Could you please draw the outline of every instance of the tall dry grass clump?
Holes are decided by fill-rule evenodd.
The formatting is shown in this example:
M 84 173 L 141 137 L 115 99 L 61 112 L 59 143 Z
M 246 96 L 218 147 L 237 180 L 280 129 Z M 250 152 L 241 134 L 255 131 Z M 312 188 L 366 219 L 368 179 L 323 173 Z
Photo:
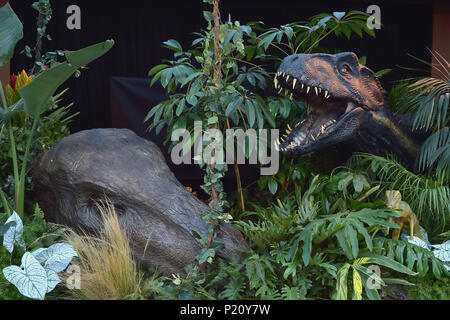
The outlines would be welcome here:
M 95 237 L 84 234 L 80 235 L 71 231 L 67 237 L 66 241 L 73 246 L 79 257 L 78 263 L 81 270 L 81 285 L 79 290 L 74 290 L 72 293 L 76 298 L 84 300 L 111 300 L 130 299 L 142 297 L 144 289 L 143 277 L 133 259 L 131 251 L 130 244 L 125 231 L 121 229 L 115 209 L 112 203 L 108 203 L 97 204 L 104 224 L 104 232 Z

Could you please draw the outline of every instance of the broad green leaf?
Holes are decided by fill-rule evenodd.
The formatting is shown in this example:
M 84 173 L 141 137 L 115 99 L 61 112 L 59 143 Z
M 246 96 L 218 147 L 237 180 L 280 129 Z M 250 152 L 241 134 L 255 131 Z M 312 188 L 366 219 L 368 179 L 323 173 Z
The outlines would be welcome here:
M 381 300 L 377 290 L 372 288 L 368 285 L 370 281 L 370 276 L 366 275 L 368 274 L 361 273 L 362 282 L 365 289 L 366 294 L 370 301 L 371 300 Z
M 353 288 L 354 294 L 353 299 L 356 300 L 362 300 L 362 292 L 363 286 L 361 277 L 359 273 L 356 269 L 353 269 Z
M 21 294 L 29 298 L 34 299 L 44 300 L 46 294 L 48 289 L 47 278 L 47 272 L 30 252 L 26 252 L 22 258 L 23 270 L 17 266 L 12 266 L 4 268 L 3 271 L 5 278 L 17 288 Z
M 66 51 L 65 54 L 68 62 L 61 63 L 54 67 L 45 71 L 34 78 L 32 82 L 19 90 L 20 94 L 24 100 L 25 104 L 25 112 L 32 117 L 36 117 L 46 110 L 43 109 L 47 106 L 50 99 L 55 93 L 59 86 L 63 84 L 67 80 L 80 68 L 85 66 L 90 62 L 100 57 L 110 50 L 114 44 L 114 40 L 110 40 L 76 51 Z
M 158 65 L 154 67 L 148 72 L 148 76 L 150 77 L 156 74 L 162 70 L 164 70 L 166 68 L 170 66 L 166 64 L 161 64 L 159 65 Z
M 166 41 L 162 44 L 166 45 L 162 47 L 165 47 L 176 52 L 178 52 L 182 51 L 182 49 L 181 44 L 177 41 L 173 39 L 169 39 L 171 40 Z
M 14 49 L 18 41 L 23 38 L 23 26 L 21 22 L 17 16 L 14 12 L 9 3 L 5 3 L 7 4 L 0 8 L 0 66 L 2 66 L 8 62 L 13 57 Z
M 347 263 L 338 271 L 337 278 L 337 292 L 336 299 L 339 300 L 347 300 L 348 296 L 347 278 L 348 276 L 349 269 L 351 265 Z
M 270 192 L 275 195 L 278 189 L 278 182 L 273 178 L 272 177 L 269 181 L 268 185 L 269 189 Z
M 415 286 L 415 285 L 407 281 L 402 279 L 384 278 L 383 281 L 387 284 L 396 284 L 406 286 Z
M 387 257 L 376 255 L 366 255 L 369 257 L 376 263 L 401 273 L 407 274 L 413 276 L 417 275 L 418 274 L 414 272 L 405 266 L 394 260 Z
M 392 69 L 384 69 L 379 71 L 374 75 L 378 78 L 381 78 L 386 75 L 393 71 Z
M 176 111 L 176 115 L 179 117 L 183 112 L 185 108 L 186 101 L 185 99 L 181 99 L 181 100 L 178 104 Z

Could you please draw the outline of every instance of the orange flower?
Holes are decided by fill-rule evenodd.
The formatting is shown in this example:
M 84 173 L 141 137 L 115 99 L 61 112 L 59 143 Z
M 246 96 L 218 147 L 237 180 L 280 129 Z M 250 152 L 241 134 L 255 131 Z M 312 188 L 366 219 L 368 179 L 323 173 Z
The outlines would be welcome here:
M 32 77 L 28 75 L 25 71 L 26 70 L 22 70 L 22 72 L 17 75 L 13 74 L 11 77 L 10 84 L 8 84 L 6 88 L 7 100 L 9 106 L 13 105 L 21 99 L 21 97 L 18 91 L 32 81 Z

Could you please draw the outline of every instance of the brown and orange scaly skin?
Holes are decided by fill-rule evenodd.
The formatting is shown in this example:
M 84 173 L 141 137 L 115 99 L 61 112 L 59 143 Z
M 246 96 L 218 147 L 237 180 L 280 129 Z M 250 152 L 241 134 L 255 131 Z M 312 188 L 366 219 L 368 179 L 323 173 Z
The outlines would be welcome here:
M 336 145 L 341 145 L 351 150 L 380 155 L 393 154 L 405 163 L 411 164 L 417 156 L 421 145 L 428 135 L 422 130 L 412 131 L 414 115 L 410 114 L 404 115 L 394 114 L 386 105 L 383 88 L 374 73 L 368 68 L 360 64 L 356 55 L 350 52 L 345 52 L 334 55 L 328 54 L 298 54 L 290 56 L 284 59 L 275 77 L 275 86 L 279 94 L 287 95 L 293 100 L 303 100 L 308 106 L 308 115 L 306 119 L 294 126 L 289 126 L 284 140 L 276 142 L 276 147 L 285 155 L 291 157 L 297 157 L 311 154 Z

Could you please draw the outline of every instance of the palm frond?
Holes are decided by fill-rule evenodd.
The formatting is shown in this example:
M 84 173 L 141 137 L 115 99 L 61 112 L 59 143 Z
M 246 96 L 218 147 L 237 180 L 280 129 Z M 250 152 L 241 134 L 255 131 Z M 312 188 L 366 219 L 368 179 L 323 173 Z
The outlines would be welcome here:
M 419 158 L 419 169 L 423 171 L 436 165 L 438 175 L 444 180 L 448 180 L 450 176 L 450 127 L 446 127 L 438 131 L 428 138 L 422 147 L 421 152 Z
M 450 204 L 448 200 L 450 193 L 450 189 L 448 185 L 448 180 L 445 180 L 441 177 L 431 177 L 423 175 L 419 175 L 409 171 L 398 162 L 392 158 L 385 158 L 368 154 L 358 154 L 353 157 L 350 165 L 354 167 L 365 168 L 369 168 L 374 173 L 379 180 L 378 183 L 383 187 L 379 190 L 382 192 L 388 189 L 399 190 L 402 194 L 404 199 L 411 207 L 418 217 L 422 226 L 426 229 L 431 236 L 444 232 L 448 224 L 450 213 Z
M 450 98 L 450 82 L 439 79 L 431 78 L 425 78 L 411 85 L 410 87 L 414 92 L 409 103 L 410 106 L 415 106 L 417 112 L 414 124 L 414 129 L 425 129 L 429 130 L 434 127 L 438 130 L 446 126 L 448 122 L 448 110 Z

